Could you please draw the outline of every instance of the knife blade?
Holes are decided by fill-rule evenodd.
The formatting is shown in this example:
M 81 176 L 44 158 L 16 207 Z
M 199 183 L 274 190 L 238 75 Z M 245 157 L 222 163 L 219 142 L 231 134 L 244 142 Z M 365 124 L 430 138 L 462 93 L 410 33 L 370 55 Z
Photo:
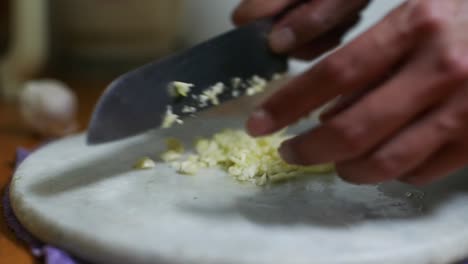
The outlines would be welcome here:
M 143 66 L 119 77 L 108 86 L 98 101 L 92 116 L 87 135 L 87 144 L 98 144 L 121 139 L 132 136 L 160 127 L 168 106 L 172 108 L 173 113 L 183 118 L 192 114 L 182 111 L 185 106 L 195 107 L 198 111 L 217 106 L 212 104 L 201 107 L 198 99 L 195 95 L 175 99 L 168 91 L 168 86 L 175 81 L 193 84 L 191 88 L 191 94 L 196 95 L 217 83 L 223 83 L 225 88 L 223 93 L 218 96 L 220 103 L 237 98 L 233 96 L 231 83 L 233 78 L 248 79 L 255 75 L 267 79 L 278 73 L 284 73 L 287 69 L 287 57 L 272 53 L 267 42 L 267 36 L 272 26 L 272 20 L 264 19 L 228 32 L 182 52 Z

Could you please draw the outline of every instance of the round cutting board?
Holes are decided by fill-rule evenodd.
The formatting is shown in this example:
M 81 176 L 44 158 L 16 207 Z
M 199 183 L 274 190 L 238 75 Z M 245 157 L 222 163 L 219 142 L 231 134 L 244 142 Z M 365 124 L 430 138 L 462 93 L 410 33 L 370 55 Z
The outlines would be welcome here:
M 159 163 L 152 170 L 135 170 L 131 167 L 139 157 L 146 156 L 157 158 L 164 148 L 164 138 L 175 135 L 188 143 L 198 136 L 208 135 L 227 127 L 241 127 L 241 120 L 211 119 L 192 119 L 183 126 L 168 130 L 155 131 L 121 142 L 91 147 L 86 145 L 84 135 L 67 138 L 49 145 L 38 151 L 25 161 L 17 171 L 12 182 L 11 195 L 14 210 L 21 222 L 34 234 L 45 241 L 64 248 L 77 255 L 98 263 L 262 264 L 357 263 L 446 263 L 461 259 L 468 254 L 468 173 L 463 171 L 425 189 L 419 189 L 395 182 L 372 186 L 358 186 L 345 183 L 333 175 L 314 176 L 262 188 L 236 182 L 223 172 L 215 169 L 204 170 L 194 176 L 180 176 L 167 165 Z

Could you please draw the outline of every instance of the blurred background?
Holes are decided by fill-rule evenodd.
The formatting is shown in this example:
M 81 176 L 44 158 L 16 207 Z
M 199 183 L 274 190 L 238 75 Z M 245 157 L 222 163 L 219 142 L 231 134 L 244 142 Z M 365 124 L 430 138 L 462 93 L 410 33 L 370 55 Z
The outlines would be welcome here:
M 0 5 L 0 63 L 2 70 L 1 90 L 4 98 L 12 97 L 25 80 L 44 76 L 77 79 L 110 79 L 128 70 L 144 63 L 197 43 L 231 28 L 230 15 L 238 0 L 81 0 L 1 0 Z M 374 1 L 367 15 L 366 23 L 360 23 L 361 30 L 382 14 L 401 1 Z
M 42 136 L 57 136 L 56 132 L 52 133 L 44 126 L 58 126 L 49 118 L 62 119 L 78 119 L 76 130 L 85 129 L 94 106 L 100 94 L 113 79 L 123 73 L 150 61 L 163 57 L 207 39 L 231 28 L 230 14 L 239 0 L 51 0 L 0 0 L 0 145 L 6 144 L 4 136 L 11 136 L 35 134 Z M 60 112 L 68 114 L 56 117 Z M 72 131 L 67 129 L 64 134 Z
M 0 4 L 0 57 L 2 57 L 6 51 L 8 41 L 9 29 L 9 22 L 10 18 L 9 16 L 10 12 L 9 1 L 1 1 Z
M 122 73 L 142 64 L 190 46 L 230 28 L 229 14 L 238 1 L 234 0 L 138 0 L 134 1 L 126 0 L 1 0 L 0 4 L 0 65 L 2 72 L 0 88 L 4 99 L 14 98 L 17 91 L 26 80 L 42 77 L 53 77 L 63 79 L 89 79 L 100 80 L 111 79 Z

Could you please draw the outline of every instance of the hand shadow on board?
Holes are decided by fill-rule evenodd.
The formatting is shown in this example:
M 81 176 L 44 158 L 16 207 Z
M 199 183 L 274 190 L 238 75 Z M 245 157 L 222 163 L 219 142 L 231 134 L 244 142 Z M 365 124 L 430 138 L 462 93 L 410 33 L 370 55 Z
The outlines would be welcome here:
M 293 225 L 313 225 L 334 228 L 345 228 L 368 221 L 408 220 L 426 217 L 439 207 L 450 200 L 453 196 L 461 194 L 468 195 L 468 169 L 454 174 L 444 180 L 425 187 L 420 188 L 397 182 L 391 182 L 380 184 L 376 186 L 347 184 L 335 176 L 326 175 L 295 180 L 279 185 L 263 189 L 251 196 L 243 197 L 233 201 L 229 206 L 219 207 L 210 207 L 190 203 L 179 205 L 185 210 L 192 214 L 209 215 L 228 218 L 235 217 L 245 218 L 250 222 L 260 225 L 288 226 Z M 313 187 L 320 186 L 319 190 Z

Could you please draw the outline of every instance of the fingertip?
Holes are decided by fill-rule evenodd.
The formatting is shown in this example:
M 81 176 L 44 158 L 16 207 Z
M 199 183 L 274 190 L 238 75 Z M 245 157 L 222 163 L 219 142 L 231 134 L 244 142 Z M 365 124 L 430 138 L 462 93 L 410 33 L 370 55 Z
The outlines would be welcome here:
M 291 139 L 284 141 L 281 145 L 279 149 L 279 153 L 281 157 L 286 163 L 294 165 L 304 166 L 308 166 L 321 164 L 322 163 L 317 161 L 316 153 L 310 152 L 304 152 L 304 150 L 301 146 L 302 142 L 301 143 L 301 138 L 302 137 L 298 136 Z
M 404 183 L 418 187 L 421 187 L 428 184 L 429 182 L 426 181 L 421 179 L 418 177 L 413 176 L 411 177 L 405 177 L 398 180 L 403 183 Z
M 235 8 L 231 16 L 231 18 L 233 22 L 236 26 L 242 26 L 252 22 L 265 16 L 266 15 L 261 12 L 263 11 L 264 13 L 265 8 L 259 8 L 259 6 L 263 3 L 260 1 L 250 1 L 244 0 Z
M 343 166 L 339 164 L 336 164 L 335 167 L 337 176 L 342 180 L 345 182 L 352 184 L 360 184 L 360 182 L 354 177 L 347 172 L 348 171 L 342 168 Z
M 364 172 L 364 173 L 358 169 L 357 171 L 356 167 L 352 163 L 346 162 L 340 162 L 335 165 L 337 174 L 339 178 L 348 183 L 356 185 L 372 185 L 381 182 L 380 180 L 375 178 L 375 177 L 370 176 Z
M 291 50 L 295 47 L 296 43 L 296 36 L 294 32 L 291 28 L 285 27 L 281 27 L 283 28 L 278 28 L 273 30 L 269 37 L 269 42 L 272 50 L 277 53 L 285 53 Z
M 253 5 L 256 3 L 253 1 L 248 1 L 244 0 L 236 7 L 232 13 L 231 18 L 233 22 L 236 26 L 242 26 L 256 19 L 256 18 L 255 14 L 256 10 Z
M 293 164 L 297 164 L 298 162 L 298 158 L 296 154 L 290 141 L 291 140 L 289 140 L 282 143 L 279 149 L 279 153 L 281 157 L 286 163 Z
M 358 181 L 356 177 L 353 177 L 353 174 L 348 171 L 350 170 L 346 169 L 346 165 L 338 163 L 335 166 L 337 176 L 345 182 L 352 184 L 360 184 L 359 179 Z
M 242 0 L 234 11 L 232 17 L 233 22 L 237 25 L 244 25 L 251 22 L 261 18 L 271 17 L 276 15 L 282 11 L 285 8 L 298 0 L 277 0 L 273 1 L 269 0 Z
M 375 185 L 381 183 L 382 181 L 377 179 L 371 178 L 357 177 L 345 174 L 339 173 L 338 174 L 339 178 L 348 183 L 356 185 Z
M 245 21 L 246 21 L 245 17 L 243 16 L 243 12 L 241 6 L 239 6 L 232 12 L 231 16 L 231 20 L 235 26 L 240 26 L 246 23 Z
M 265 135 L 274 132 L 275 125 L 274 120 L 270 114 L 266 111 L 262 109 L 258 109 L 260 110 L 255 110 L 250 116 L 248 119 L 247 124 L 247 131 L 251 136 L 256 137 Z

